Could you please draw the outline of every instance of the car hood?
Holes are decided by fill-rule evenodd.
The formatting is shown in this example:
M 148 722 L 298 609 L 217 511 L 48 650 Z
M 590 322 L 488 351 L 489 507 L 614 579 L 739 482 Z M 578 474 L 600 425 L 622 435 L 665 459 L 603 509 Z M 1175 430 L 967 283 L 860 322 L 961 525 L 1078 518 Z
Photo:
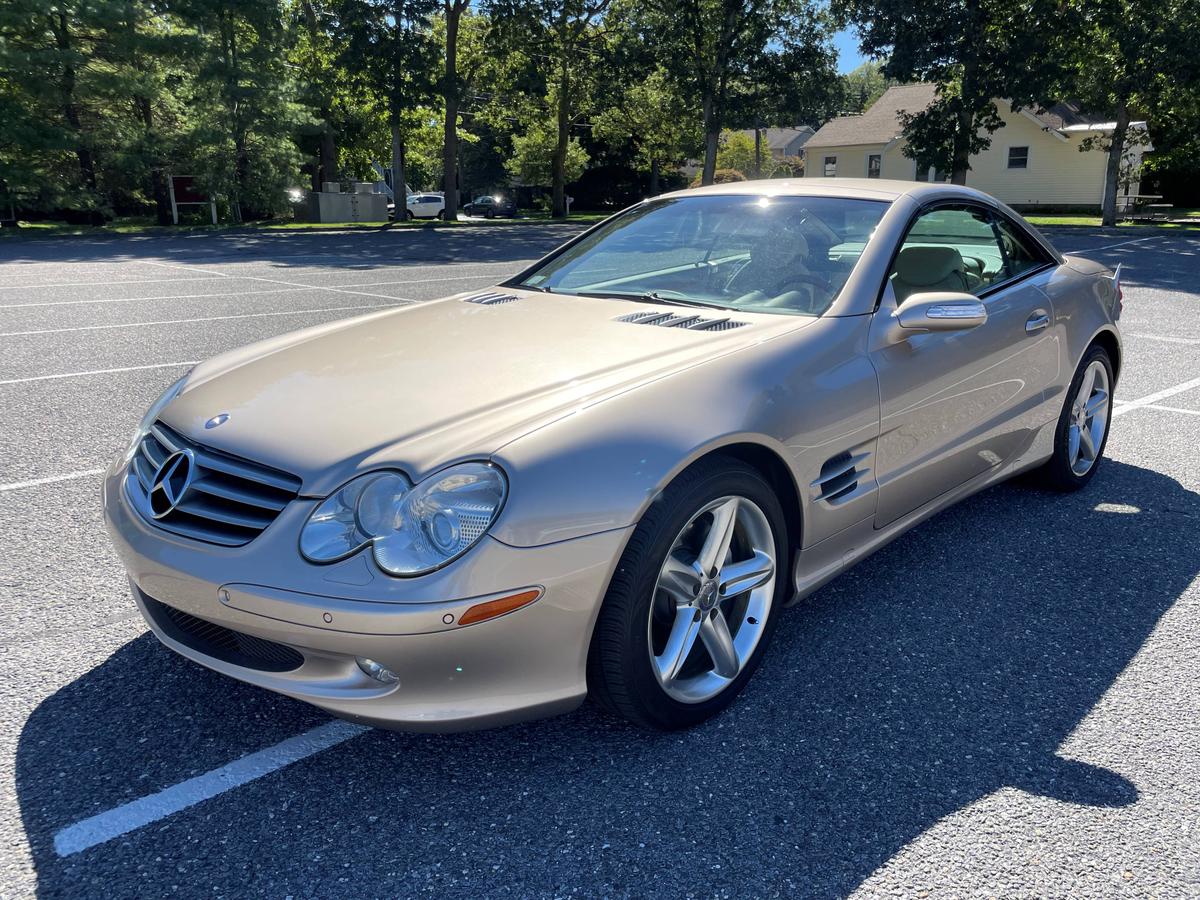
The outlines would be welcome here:
M 372 314 L 301 331 L 235 351 L 196 367 L 182 393 L 161 415 L 168 424 L 205 445 L 283 469 L 302 478 L 304 494 L 323 495 L 359 470 L 395 464 L 415 479 L 457 459 L 485 457 L 523 434 L 617 393 L 722 356 L 815 321 L 802 317 L 733 313 L 500 289 L 509 298 L 497 303 L 472 303 L 484 291 Z M 713 323 L 710 330 L 620 321 L 632 314 L 694 316 Z M 225 423 L 208 430 L 204 423 L 221 413 L 229 414 Z

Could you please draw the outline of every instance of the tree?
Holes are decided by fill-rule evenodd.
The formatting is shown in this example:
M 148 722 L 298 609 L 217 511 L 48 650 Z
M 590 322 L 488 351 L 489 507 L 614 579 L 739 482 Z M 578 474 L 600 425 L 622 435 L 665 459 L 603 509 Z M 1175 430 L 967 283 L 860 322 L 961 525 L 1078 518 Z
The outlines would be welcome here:
M 457 165 L 459 112 L 462 88 L 458 71 L 458 43 L 460 26 L 463 15 L 470 7 L 471 0 L 442 0 L 442 9 L 444 28 L 444 69 L 441 87 L 444 110 L 443 143 L 443 188 L 447 218 L 456 219 L 459 206 Z
M 545 121 L 532 125 L 524 134 L 513 139 L 514 152 L 506 164 L 508 171 L 528 185 L 551 186 L 558 177 L 569 183 L 576 180 L 582 175 L 590 157 L 577 138 L 570 138 L 560 164 L 557 127 Z
M 659 62 L 669 74 L 676 89 L 698 99 L 701 108 L 704 139 L 703 184 L 712 184 L 721 131 L 725 127 L 752 127 L 784 117 L 793 121 L 810 105 L 810 91 L 825 93 L 825 86 L 834 81 L 829 24 L 823 12 L 810 0 L 626 0 L 621 13 L 633 20 L 647 41 L 654 45 Z
M 722 133 L 716 161 L 718 169 L 731 169 L 744 173 L 754 173 L 754 178 L 770 178 L 777 169 L 777 161 L 769 154 L 762 156 L 758 141 L 741 131 L 727 131 Z
M 1107 155 L 1102 220 L 1105 225 L 1116 224 L 1118 187 L 1133 139 L 1145 138 L 1130 132 L 1134 115 L 1155 115 L 1166 123 L 1188 118 L 1185 111 L 1195 106 L 1200 68 L 1196 47 L 1200 39 L 1200 2 L 1196 0 L 1163 0 L 1151 6 L 1129 0 L 1072 0 L 1071 13 L 1076 25 L 1072 65 L 1064 86 L 1089 111 L 1112 115 L 1112 132 L 1083 140 L 1080 150 L 1103 148 Z M 1163 137 L 1171 133 L 1168 124 Z
M 546 102 L 553 111 L 556 131 L 552 165 L 552 217 L 566 216 L 565 187 L 568 157 L 571 152 L 572 132 L 585 105 L 591 89 L 590 72 L 594 70 L 603 35 L 600 25 L 611 0 L 492 0 L 489 8 L 495 22 L 505 34 L 509 43 L 527 42 L 543 62 L 547 85 Z
M 408 129 L 414 124 L 409 114 L 431 99 L 435 85 L 431 74 L 435 68 L 436 50 L 430 31 L 430 17 L 437 7 L 437 0 L 341 0 L 339 11 L 339 30 L 346 38 L 342 54 L 342 62 L 386 110 L 391 139 L 392 183 L 398 217 L 403 214 L 407 180 L 405 170 L 405 140 Z
M 883 73 L 884 61 L 867 60 L 851 71 L 840 76 L 842 97 L 841 106 L 841 114 L 861 114 L 868 108 L 891 86 L 898 82 L 889 78 Z
M 301 114 L 294 100 L 295 85 L 286 63 L 286 36 L 283 13 L 279 0 L 260 0 L 252 5 L 231 0 L 178 0 L 177 10 L 184 22 L 195 28 L 200 38 L 201 60 L 196 73 L 195 89 L 191 97 L 192 125 L 186 137 L 186 152 L 213 192 L 227 196 L 233 220 L 271 215 L 283 206 L 286 189 L 294 184 L 300 157 L 292 136 Z
M 646 78 L 631 85 L 622 93 L 610 98 L 610 105 L 595 117 L 593 132 L 595 138 L 613 143 L 632 142 L 638 167 L 650 173 L 650 194 L 655 195 L 660 192 L 660 176 L 663 169 L 678 166 L 690 150 L 699 145 L 697 133 L 698 115 L 696 110 L 689 108 L 684 98 L 670 86 L 666 73 L 661 69 L 655 69 Z
M 990 135 L 1003 125 L 994 101 L 999 97 L 1010 101 L 1014 109 L 1035 105 L 1057 78 L 1062 55 L 1052 51 L 1063 30 L 1058 0 L 943 0 L 934 4 L 924 0 L 833 0 L 833 10 L 858 30 L 864 55 L 887 58 L 881 70 L 889 79 L 930 82 L 937 85 L 937 97 L 928 108 L 902 116 L 907 143 L 905 153 L 918 161 L 918 167 L 934 167 L 951 173 L 953 183 L 965 184 L 970 157 L 990 146 Z

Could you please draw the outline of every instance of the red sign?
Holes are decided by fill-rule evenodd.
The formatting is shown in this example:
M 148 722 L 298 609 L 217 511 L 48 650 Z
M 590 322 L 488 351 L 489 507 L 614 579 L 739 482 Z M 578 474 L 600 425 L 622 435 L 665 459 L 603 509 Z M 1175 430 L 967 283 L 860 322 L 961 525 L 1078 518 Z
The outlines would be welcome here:
M 207 204 L 209 199 L 203 187 L 195 176 L 171 176 L 171 179 L 175 202 L 179 204 Z

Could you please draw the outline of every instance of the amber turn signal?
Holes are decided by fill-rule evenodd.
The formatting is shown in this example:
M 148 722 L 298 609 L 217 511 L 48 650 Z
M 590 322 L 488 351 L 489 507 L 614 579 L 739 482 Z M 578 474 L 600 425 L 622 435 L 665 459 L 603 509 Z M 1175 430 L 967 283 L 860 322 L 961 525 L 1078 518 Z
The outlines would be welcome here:
M 459 625 L 464 626 L 473 624 L 503 615 L 534 602 L 541 595 L 541 591 L 537 589 L 532 589 L 512 595 L 484 602 L 471 607 L 459 618 Z

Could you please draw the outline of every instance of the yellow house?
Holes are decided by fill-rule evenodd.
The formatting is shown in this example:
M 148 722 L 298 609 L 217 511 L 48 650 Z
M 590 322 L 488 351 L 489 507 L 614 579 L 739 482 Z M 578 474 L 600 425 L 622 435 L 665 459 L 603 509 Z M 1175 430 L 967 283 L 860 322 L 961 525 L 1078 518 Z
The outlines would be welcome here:
M 1106 152 L 1098 147 L 1084 151 L 1080 149 L 1085 138 L 1110 133 L 1115 124 L 1084 113 L 1072 104 L 1060 103 L 1046 110 L 1026 109 L 1014 113 L 1007 101 L 996 101 L 1004 127 L 991 134 L 991 147 L 972 157 L 966 183 L 1020 209 L 1041 207 L 1099 209 L 1104 198 Z M 915 161 L 902 153 L 906 143 L 901 133 L 900 114 L 921 112 L 936 98 L 935 85 L 918 83 L 891 87 L 862 115 L 836 117 L 825 124 L 805 145 L 805 177 L 880 178 L 923 181 L 947 179 L 949 175 L 931 169 L 918 172 Z M 1143 152 L 1151 148 L 1142 141 L 1126 152 L 1125 165 L 1134 177 L 1119 187 L 1122 194 L 1138 194 L 1137 175 Z M 1145 135 L 1145 122 L 1132 124 L 1132 133 Z

